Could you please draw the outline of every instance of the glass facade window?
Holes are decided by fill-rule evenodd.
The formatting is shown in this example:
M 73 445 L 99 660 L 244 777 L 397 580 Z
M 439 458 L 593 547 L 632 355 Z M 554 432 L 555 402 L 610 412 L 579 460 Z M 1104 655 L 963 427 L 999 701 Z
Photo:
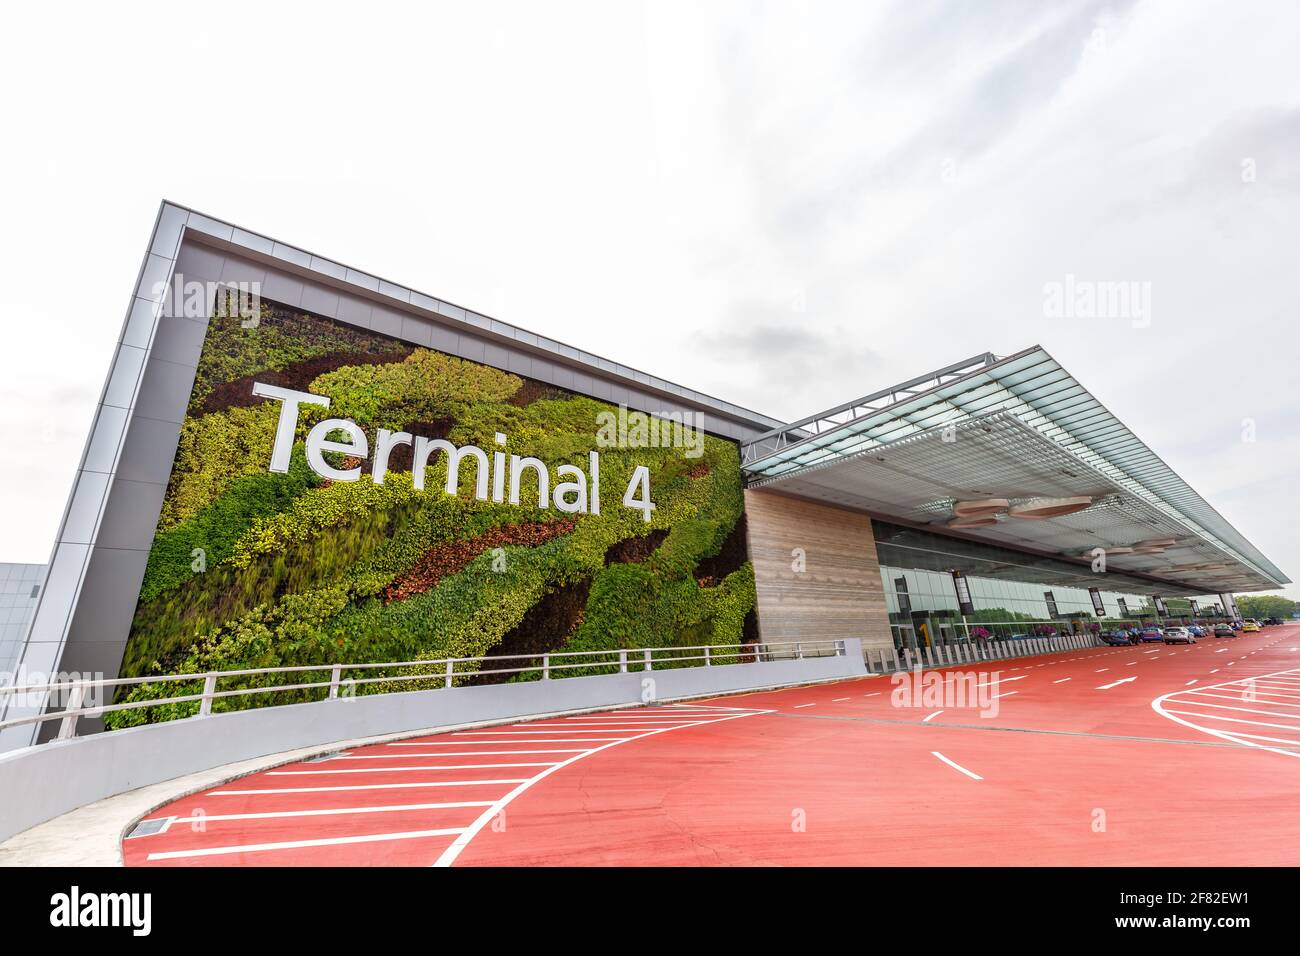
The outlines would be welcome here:
M 12 675 L 16 668 L 31 624 L 46 571 L 46 565 L 0 563 L 0 682 L 7 682 L 6 675 Z
M 1153 596 L 1161 593 L 1172 618 L 1191 618 L 1188 596 L 1172 597 L 1165 586 L 1119 574 L 1106 574 L 1100 592 L 1105 615 L 1097 617 L 1089 588 L 1099 586 L 1089 567 L 879 522 L 873 522 L 881 577 L 895 646 L 899 648 L 961 643 L 970 640 L 1003 640 L 1081 632 L 1133 625 L 1156 618 Z M 975 612 L 962 617 L 950 571 L 962 571 L 969 585 Z M 1198 619 L 1210 616 L 1215 601 L 1198 597 Z M 1047 593 L 1051 592 L 1056 613 L 1048 606 Z M 905 585 L 905 597 L 900 603 L 900 581 Z

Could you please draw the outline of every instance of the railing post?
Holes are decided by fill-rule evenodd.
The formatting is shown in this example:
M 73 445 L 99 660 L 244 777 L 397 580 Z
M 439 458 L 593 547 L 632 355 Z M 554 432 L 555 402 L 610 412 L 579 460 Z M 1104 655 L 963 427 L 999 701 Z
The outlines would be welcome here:
M 79 718 L 85 697 L 86 685 L 82 683 L 77 683 L 71 689 L 67 703 L 64 710 L 65 715 L 62 720 L 58 734 L 58 739 L 69 739 L 75 736 L 76 725 Z
M 550 655 L 545 653 L 542 657 L 542 680 L 550 680 Z
M 203 695 L 200 703 L 199 716 L 210 716 L 212 709 L 213 693 L 215 693 L 217 676 L 216 674 L 209 674 L 204 677 Z
M 652 671 L 652 657 L 650 649 L 646 649 L 643 656 L 644 660 L 644 671 Z
M 341 665 L 335 664 L 331 670 L 331 677 L 328 695 L 329 699 L 336 699 L 338 695 L 341 672 Z
M 804 655 L 803 654 L 803 649 L 802 642 L 796 642 L 795 648 L 796 652 L 796 659 L 802 660 Z
M 454 664 L 454 660 L 447 660 L 445 668 L 445 674 L 444 687 L 448 689 L 452 687 L 453 682 Z
M 627 650 L 619 650 L 619 673 L 628 673 L 628 665 Z
M 704 666 L 711 666 L 712 664 L 710 650 L 710 646 L 706 645 L 704 647 Z

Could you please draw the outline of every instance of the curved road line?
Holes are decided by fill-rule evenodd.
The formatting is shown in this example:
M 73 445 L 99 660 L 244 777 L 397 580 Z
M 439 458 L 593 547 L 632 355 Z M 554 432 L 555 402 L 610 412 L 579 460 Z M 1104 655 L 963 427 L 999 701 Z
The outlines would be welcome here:
M 537 783 L 554 773 L 578 761 L 619 745 L 679 729 L 723 722 L 764 713 L 771 713 L 771 710 L 748 710 L 671 727 L 665 727 L 610 742 L 569 758 L 522 782 L 512 790 L 491 804 L 467 827 L 456 838 L 442 853 L 431 866 L 437 867 L 450 867 L 477 834 L 509 804 Z
M 1152 700 L 1151 705 L 1155 712 L 1168 719 L 1191 729 L 1227 740 L 1242 746 L 1264 750 L 1293 757 L 1300 758 L 1300 752 L 1273 747 L 1240 738 L 1245 735 L 1211 729 L 1183 719 L 1176 714 L 1165 709 L 1164 704 L 1171 698 L 1188 692 L 1181 690 L 1165 694 Z M 1300 673 L 1296 668 L 1266 674 L 1256 675 L 1254 677 L 1202 686 L 1201 690 L 1214 689 L 1226 690 L 1235 687 L 1239 687 L 1247 680 L 1254 680 L 1282 676 L 1290 677 Z

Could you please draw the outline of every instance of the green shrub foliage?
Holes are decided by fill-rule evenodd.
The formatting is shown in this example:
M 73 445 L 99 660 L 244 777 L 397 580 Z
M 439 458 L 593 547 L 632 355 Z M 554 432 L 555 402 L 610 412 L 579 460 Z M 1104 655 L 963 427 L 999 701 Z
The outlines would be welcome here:
M 270 305 L 255 327 L 217 318 L 205 344 L 127 648 L 125 674 L 198 673 L 278 666 L 321 665 L 320 672 L 220 679 L 219 690 L 250 689 L 324 680 L 333 664 L 478 656 L 502 644 L 537 603 L 565 588 L 587 588 L 586 607 L 558 650 L 741 644 L 746 616 L 756 607 L 752 566 L 744 560 L 716 578 L 700 574 L 701 563 L 718 556 L 743 515 L 739 454 L 733 442 L 706 436 L 702 458 L 686 458 L 682 448 L 597 448 L 598 414 L 617 410 L 606 403 L 526 382 L 517 375 Z M 306 432 L 323 417 L 349 417 L 368 431 L 381 427 L 493 449 L 496 432 L 509 435 L 508 453 L 536 456 L 552 467 L 569 462 L 587 471 L 589 450 L 600 450 L 601 513 L 572 516 L 539 507 L 526 491 L 519 506 L 475 500 L 469 488 L 474 468 L 463 469 L 461 495 L 444 493 L 445 461 L 436 455 L 418 491 L 408 471 L 392 470 L 383 482 L 324 482 L 307 467 L 303 447 Z M 252 380 L 273 381 L 331 396 L 330 410 L 303 406 L 288 474 L 267 470 L 279 405 L 249 399 Z M 429 685 L 419 669 L 347 670 L 344 677 L 385 679 L 357 686 L 356 693 Z M 648 466 L 655 508 L 651 522 L 621 504 L 623 492 L 638 465 Z M 109 725 L 122 726 L 192 715 L 199 705 L 191 702 L 108 714 Z M 216 711 L 322 697 L 319 691 L 285 691 L 219 698 Z M 137 687 L 125 699 L 150 700 L 199 693 L 201 679 Z M 552 532 L 494 550 L 476 542 L 490 531 L 497 542 L 527 527 L 552 527 Z M 424 584 L 402 587 L 431 567 L 438 569 Z

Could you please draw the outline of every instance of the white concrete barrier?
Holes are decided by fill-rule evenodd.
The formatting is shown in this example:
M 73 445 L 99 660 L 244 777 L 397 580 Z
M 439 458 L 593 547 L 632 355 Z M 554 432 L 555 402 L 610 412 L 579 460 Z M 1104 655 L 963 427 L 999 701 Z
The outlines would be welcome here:
M 426 731 L 473 722 L 508 721 L 537 715 L 683 699 L 860 676 L 866 672 L 860 641 L 848 638 L 840 655 L 751 663 L 671 668 L 596 676 L 351 697 L 214 714 L 54 741 L 0 754 L 0 841 L 42 822 L 105 797 L 231 763 L 293 750 L 383 734 Z

